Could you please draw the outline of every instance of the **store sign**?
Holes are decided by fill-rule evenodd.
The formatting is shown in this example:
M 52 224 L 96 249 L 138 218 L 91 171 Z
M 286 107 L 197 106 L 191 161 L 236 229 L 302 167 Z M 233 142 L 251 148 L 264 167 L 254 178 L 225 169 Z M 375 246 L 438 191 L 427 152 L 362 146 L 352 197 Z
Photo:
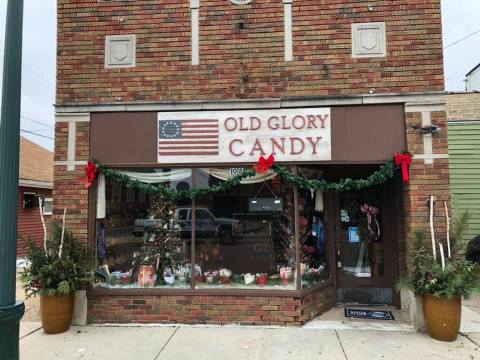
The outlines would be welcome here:
M 326 161 L 331 160 L 331 125 L 330 108 L 308 108 L 304 109 L 286 109 L 264 110 L 184 112 L 158 113 L 158 163 L 165 163 L 246 163 L 256 163 L 260 156 L 274 155 L 277 161 L 301 162 L 310 161 Z

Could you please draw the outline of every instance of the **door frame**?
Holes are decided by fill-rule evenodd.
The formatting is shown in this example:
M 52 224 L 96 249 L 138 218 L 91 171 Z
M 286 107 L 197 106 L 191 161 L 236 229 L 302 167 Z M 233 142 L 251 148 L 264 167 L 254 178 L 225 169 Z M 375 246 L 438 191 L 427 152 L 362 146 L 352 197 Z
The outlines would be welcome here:
M 382 184 L 380 190 L 382 192 L 381 197 L 382 205 L 381 221 L 383 234 L 391 239 L 388 243 L 384 243 L 384 256 L 385 276 L 377 278 L 348 278 L 343 276 L 341 269 L 338 269 L 336 260 L 337 252 L 337 248 L 340 242 L 340 226 L 341 222 L 340 205 L 340 193 L 335 193 L 331 194 L 331 203 L 330 210 L 332 215 L 329 216 L 329 227 L 331 230 L 329 236 L 331 240 L 330 259 L 331 268 L 334 272 L 333 276 L 335 280 L 336 288 L 350 289 L 361 288 L 391 288 L 393 291 L 393 304 L 398 307 L 400 306 L 400 296 L 394 290 L 395 284 L 399 277 L 399 266 L 398 215 L 404 213 L 399 207 L 403 203 L 399 201 L 399 196 L 401 200 L 402 188 L 398 181 L 397 176 L 395 179 Z

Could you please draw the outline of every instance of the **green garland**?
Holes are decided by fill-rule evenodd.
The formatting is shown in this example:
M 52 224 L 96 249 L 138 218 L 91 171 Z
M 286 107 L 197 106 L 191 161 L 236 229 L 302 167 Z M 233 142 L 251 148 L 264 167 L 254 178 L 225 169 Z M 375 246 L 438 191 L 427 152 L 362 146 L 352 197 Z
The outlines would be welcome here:
M 178 191 L 162 184 L 154 185 L 141 182 L 137 180 L 133 180 L 129 177 L 98 162 L 94 161 L 98 171 L 104 174 L 106 178 L 123 184 L 130 189 L 136 189 L 148 194 L 154 195 L 160 193 L 167 196 L 172 200 L 176 200 L 188 198 L 199 198 L 218 193 L 226 192 L 236 186 L 240 185 L 242 180 L 255 176 L 256 172 L 254 168 L 244 170 L 242 174 L 237 175 L 214 186 L 206 188 L 183 190 Z M 310 180 L 300 176 L 297 176 L 284 166 L 278 165 L 274 165 L 271 169 L 287 182 L 295 184 L 300 188 L 306 190 L 316 190 L 341 192 L 346 191 L 359 190 L 381 184 L 394 177 L 396 167 L 392 159 L 390 160 L 366 179 L 343 179 L 336 183 L 329 183 L 325 181 L 317 180 Z

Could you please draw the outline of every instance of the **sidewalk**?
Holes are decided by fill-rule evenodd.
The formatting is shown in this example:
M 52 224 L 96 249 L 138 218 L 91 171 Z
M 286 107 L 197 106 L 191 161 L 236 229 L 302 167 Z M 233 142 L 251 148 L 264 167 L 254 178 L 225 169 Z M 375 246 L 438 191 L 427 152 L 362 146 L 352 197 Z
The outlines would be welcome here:
M 480 294 L 470 300 L 466 301 L 462 311 L 462 333 L 456 342 L 452 343 L 437 342 L 425 334 L 417 333 L 402 320 L 394 322 L 370 321 L 372 322 L 352 321 L 338 316 L 339 310 L 333 309 L 322 317 L 309 323 L 302 328 L 287 328 L 188 326 L 95 326 L 73 327 L 67 332 L 59 335 L 45 335 L 38 320 L 38 299 L 27 300 L 27 313 L 21 323 L 20 342 L 21 360 L 48 360 L 52 359 L 71 360 L 194 360 L 241 360 L 245 359 L 266 360 L 374 360 L 423 359 L 480 360 Z M 20 288 L 17 295 L 21 296 Z
M 263 360 L 273 359 L 278 360 L 288 359 L 301 360 L 325 359 L 332 360 L 381 360 L 416 359 L 480 359 L 480 333 L 462 334 L 455 343 L 436 342 L 426 335 L 411 331 L 332 330 L 324 330 L 305 328 L 253 328 L 249 327 L 165 326 L 152 326 L 134 327 L 126 326 L 114 327 L 98 326 L 72 327 L 67 333 L 56 335 L 45 335 L 37 323 L 22 323 L 21 360 L 61 359 L 66 360 L 82 359 L 141 360 L 181 360 L 185 359 L 232 360 L 254 359 Z

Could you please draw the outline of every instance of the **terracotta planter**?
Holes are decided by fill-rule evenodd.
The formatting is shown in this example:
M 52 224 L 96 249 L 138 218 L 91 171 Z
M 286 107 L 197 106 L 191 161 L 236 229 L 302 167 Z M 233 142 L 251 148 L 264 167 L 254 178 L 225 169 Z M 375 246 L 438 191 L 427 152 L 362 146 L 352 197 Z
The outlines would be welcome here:
M 73 314 L 74 304 L 74 292 L 70 295 L 64 296 L 57 295 L 49 296 L 41 296 L 40 301 L 41 321 L 45 333 L 50 334 L 56 334 L 64 332 L 69 329 Z
M 423 295 L 422 299 L 425 319 L 429 335 L 434 339 L 441 341 L 446 341 L 451 342 L 456 340 L 460 329 L 461 319 L 461 297 L 457 297 L 452 299 L 434 297 L 433 295 Z

